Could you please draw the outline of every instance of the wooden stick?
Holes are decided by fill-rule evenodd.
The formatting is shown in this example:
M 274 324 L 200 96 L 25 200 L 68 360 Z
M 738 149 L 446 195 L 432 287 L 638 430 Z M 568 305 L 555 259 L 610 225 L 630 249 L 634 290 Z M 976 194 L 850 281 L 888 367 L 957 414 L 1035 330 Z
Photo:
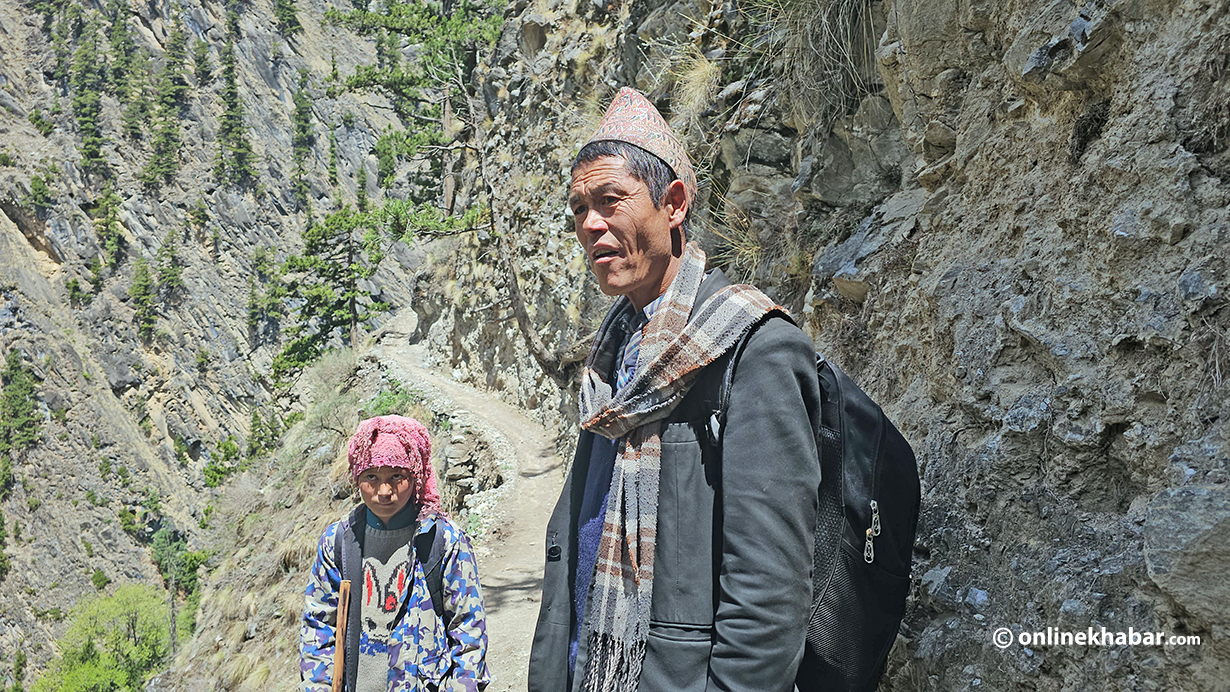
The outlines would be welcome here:
M 345 673 L 345 663 L 344 648 L 345 648 L 351 584 L 350 580 L 342 580 L 340 584 L 339 603 L 337 615 L 337 624 L 335 642 L 335 650 L 332 685 L 332 692 L 342 692 Z

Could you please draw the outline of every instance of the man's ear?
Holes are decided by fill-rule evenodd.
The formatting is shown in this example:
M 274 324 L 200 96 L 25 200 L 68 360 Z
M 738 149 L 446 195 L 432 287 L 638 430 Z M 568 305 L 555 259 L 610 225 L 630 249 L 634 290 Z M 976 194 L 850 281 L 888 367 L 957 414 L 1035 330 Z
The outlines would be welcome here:
M 676 179 L 669 184 L 663 196 L 663 208 L 668 209 L 670 226 L 673 230 L 681 227 L 689 210 L 690 201 L 688 197 L 687 188 L 681 180 Z

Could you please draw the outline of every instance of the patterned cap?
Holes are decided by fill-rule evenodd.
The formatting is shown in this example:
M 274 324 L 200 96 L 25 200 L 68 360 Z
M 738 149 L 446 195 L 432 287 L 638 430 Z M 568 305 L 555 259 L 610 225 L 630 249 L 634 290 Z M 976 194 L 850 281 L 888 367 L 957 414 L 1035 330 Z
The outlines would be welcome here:
M 690 204 L 695 202 L 697 195 L 697 178 L 684 147 L 674 134 L 665 120 L 652 103 L 639 92 L 629 87 L 623 87 L 612 101 L 597 130 L 586 143 L 608 140 L 628 143 L 655 155 L 664 161 L 684 184 L 688 192 Z
M 369 418 L 360 423 L 354 436 L 349 439 L 347 456 L 351 477 L 356 479 L 363 471 L 383 466 L 407 468 L 413 486 L 412 493 L 416 502 L 421 508 L 420 516 L 429 511 L 439 512 L 440 504 L 434 470 L 430 460 L 431 452 L 430 436 L 424 425 L 413 419 L 396 415 Z

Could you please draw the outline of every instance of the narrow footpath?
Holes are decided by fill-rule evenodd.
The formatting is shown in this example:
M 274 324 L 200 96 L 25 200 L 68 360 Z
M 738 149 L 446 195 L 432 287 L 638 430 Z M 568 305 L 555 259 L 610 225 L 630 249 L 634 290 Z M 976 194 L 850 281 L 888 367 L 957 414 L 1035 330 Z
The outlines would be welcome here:
M 503 497 L 486 536 L 476 543 L 481 581 L 488 618 L 489 650 L 488 660 L 494 679 L 487 692 L 524 692 L 531 641 L 539 608 L 545 549 L 545 527 L 564 480 L 561 460 L 554 452 L 553 435 L 515 407 L 484 392 L 441 375 L 424 366 L 425 347 L 420 344 L 407 347 L 406 340 L 413 331 L 413 312 L 405 310 L 408 315 L 396 317 L 379 335 L 379 344 L 371 351 L 388 367 L 390 374 L 453 405 L 456 412 L 486 436 L 494 451 L 514 470 L 506 475 Z

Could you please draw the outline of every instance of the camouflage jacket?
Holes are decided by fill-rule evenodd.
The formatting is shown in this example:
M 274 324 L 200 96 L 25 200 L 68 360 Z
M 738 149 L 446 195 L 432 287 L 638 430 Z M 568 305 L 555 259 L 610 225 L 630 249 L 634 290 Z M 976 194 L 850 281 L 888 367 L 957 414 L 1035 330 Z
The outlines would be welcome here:
M 388 692 L 479 692 L 486 687 L 490 679 L 485 660 L 487 645 L 485 614 L 474 553 L 469 541 L 459 528 L 446 517 L 435 517 L 435 523 L 444 534 L 443 569 L 444 622 L 435 614 L 422 565 L 415 559 L 413 584 L 406 592 L 405 614 L 395 625 L 390 635 Z M 335 646 L 335 629 L 341 578 L 340 568 L 335 563 L 335 546 L 342 520 L 328 526 L 319 540 L 316 559 L 309 574 L 300 639 L 302 691 L 307 692 L 329 692 L 332 684 Z M 431 526 L 431 522 L 422 522 L 420 535 Z

